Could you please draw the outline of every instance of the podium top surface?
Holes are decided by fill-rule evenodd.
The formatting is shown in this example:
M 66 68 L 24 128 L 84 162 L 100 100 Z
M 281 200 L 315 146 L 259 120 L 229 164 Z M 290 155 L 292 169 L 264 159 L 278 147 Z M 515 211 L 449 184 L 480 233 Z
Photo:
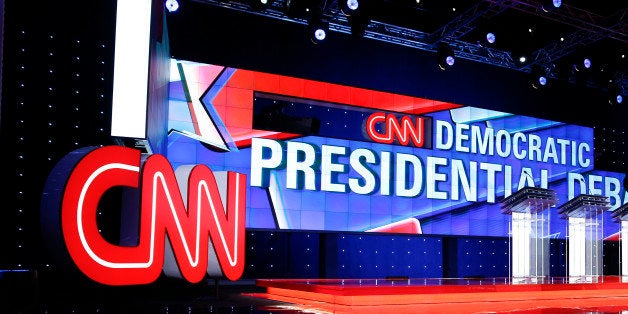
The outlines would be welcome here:
M 627 220 L 628 222 L 628 203 L 626 203 L 621 206 L 615 209 L 611 214 L 612 217 L 615 222 L 620 222 L 618 221 Z
M 581 194 L 560 206 L 559 205 L 558 212 L 562 218 L 574 217 L 579 218 L 588 218 L 593 217 L 610 208 L 610 203 L 609 198 L 605 196 Z
M 555 190 L 533 187 L 525 187 L 520 190 L 505 198 L 501 202 L 502 213 L 507 214 L 512 214 L 513 212 L 528 213 L 536 213 L 544 210 L 552 206 L 556 205 L 557 201 Z

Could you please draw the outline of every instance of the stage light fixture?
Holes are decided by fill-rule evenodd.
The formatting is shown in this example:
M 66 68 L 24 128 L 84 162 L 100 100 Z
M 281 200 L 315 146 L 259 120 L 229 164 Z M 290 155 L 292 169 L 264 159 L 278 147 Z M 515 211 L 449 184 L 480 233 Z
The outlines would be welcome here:
M 486 39 L 488 43 L 493 44 L 496 40 L 496 35 L 492 32 L 488 32 L 486 35 Z
M 440 42 L 438 46 L 437 51 L 437 62 L 438 66 L 441 70 L 445 70 L 450 67 L 452 67 L 455 63 L 455 55 L 453 50 L 449 44 Z
M 371 19 L 368 15 L 363 12 L 362 13 L 349 16 L 348 19 L 351 29 L 351 35 L 356 38 L 361 38 L 365 35 L 366 29 L 367 29 Z
M 583 61 L 583 65 L 586 69 L 590 69 L 592 64 L 591 60 L 589 58 L 585 58 Z
M 320 19 L 311 19 L 308 25 L 308 30 L 310 39 L 314 44 L 318 44 L 323 42 L 327 37 L 329 30 L 329 26 L 328 22 Z
M 532 69 L 531 74 L 531 81 L 530 83 L 533 89 L 540 89 L 546 87 L 548 83 L 547 70 L 542 67 L 538 66 L 534 66 Z
M 340 3 L 339 1 L 341 11 L 347 16 L 351 16 L 351 15 L 355 14 L 361 10 L 361 4 L 360 0 L 340 0 Z
M 622 104 L 623 102 L 623 93 L 621 88 L 615 83 L 611 83 L 608 89 L 608 100 L 611 105 L 615 105 Z
M 273 1 L 274 0 L 249 0 L 249 4 L 251 8 L 257 11 L 263 11 L 272 5 Z
M 543 75 L 540 75 L 542 76 L 539 76 L 537 81 L 538 81 L 541 86 L 546 86 L 547 82 L 547 78 Z
M 581 62 L 574 63 L 572 66 L 570 80 L 572 80 L 577 84 L 586 85 L 596 80 L 595 73 L 592 68 L 593 68 L 593 64 L 590 58 L 583 58 Z
M 338 4 L 341 10 L 346 16 L 348 21 L 351 28 L 351 33 L 353 37 L 357 38 L 361 38 L 364 36 L 367 29 L 371 21 L 371 10 L 373 10 L 372 3 L 365 0 L 339 0 Z
M 558 8 L 562 5 L 562 1 L 560 0 L 545 0 L 541 1 L 541 9 L 546 13 L 552 10 L 554 10 Z
M 609 93 L 609 97 L 608 100 L 611 105 L 617 105 L 623 103 L 623 95 L 616 93 Z
M 179 6 L 179 4 L 177 0 L 166 0 L 165 2 L 165 6 L 168 11 L 171 12 L 175 12 L 178 10 Z

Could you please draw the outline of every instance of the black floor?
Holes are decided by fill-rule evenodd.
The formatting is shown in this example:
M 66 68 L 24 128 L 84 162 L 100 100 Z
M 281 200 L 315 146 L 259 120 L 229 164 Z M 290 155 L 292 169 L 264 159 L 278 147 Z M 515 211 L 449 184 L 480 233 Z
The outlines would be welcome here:
M 39 275 L 30 273 L 4 273 L 0 279 L 0 313 L 140 313 L 188 314 L 203 313 L 303 313 L 288 304 L 248 295 L 250 293 L 263 293 L 264 289 L 256 286 L 254 280 L 243 280 L 236 282 L 220 281 L 216 287 L 214 280 L 209 280 L 196 284 L 192 284 L 182 281 L 161 279 L 150 285 L 119 287 L 104 286 L 74 278 L 59 278 L 52 276 L 45 278 Z

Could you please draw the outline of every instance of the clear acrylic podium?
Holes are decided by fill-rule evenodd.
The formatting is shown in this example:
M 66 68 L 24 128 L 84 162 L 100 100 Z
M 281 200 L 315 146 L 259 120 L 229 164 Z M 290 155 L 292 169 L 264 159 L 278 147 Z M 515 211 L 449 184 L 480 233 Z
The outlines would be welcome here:
M 511 215 L 510 232 L 510 275 L 512 283 L 541 283 L 549 276 L 549 213 L 547 209 L 556 204 L 557 200 L 555 191 L 547 189 L 531 187 L 526 187 L 502 200 L 501 205 L 502 213 Z
M 611 215 L 612 215 L 613 221 L 620 223 L 620 256 L 621 274 L 622 282 L 628 282 L 628 203 L 627 203 L 619 207 L 614 210 Z
M 603 220 L 599 214 L 610 208 L 608 197 L 582 194 L 560 206 L 558 212 L 563 219 L 568 219 L 567 231 L 568 235 L 568 250 L 567 270 L 569 278 L 569 282 L 597 282 L 602 278 L 603 268 L 602 258 L 603 238 Z

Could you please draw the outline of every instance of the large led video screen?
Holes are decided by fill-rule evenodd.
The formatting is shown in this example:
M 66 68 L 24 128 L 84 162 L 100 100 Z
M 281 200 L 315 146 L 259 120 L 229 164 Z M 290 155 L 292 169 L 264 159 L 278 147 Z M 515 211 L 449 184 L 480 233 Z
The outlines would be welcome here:
M 167 157 L 174 165 L 205 164 L 215 171 L 236 171 L 247 175 L 246 228 L 334 231 L 388 232 L 457 235 L 508 236 L 511 216 L 502 212 L 500 201 L 527 186 L 555 190 L 560 205 L 580 194 L 603 195 L 609 198 L 611 209 L 603 214 L 604 237 L 614 237 L 620 225 L 612 220 L 610 212 L 626 202 L 628 195 L 622 185 L 624 174 L 596 170 L 594 163 L 594 136 L 592 128 L 416 97 L 248 70 L 171 59 Z M 560 217 L 555 206 L 549 208 L 551 237 L 566 237 L 566 220 Z

